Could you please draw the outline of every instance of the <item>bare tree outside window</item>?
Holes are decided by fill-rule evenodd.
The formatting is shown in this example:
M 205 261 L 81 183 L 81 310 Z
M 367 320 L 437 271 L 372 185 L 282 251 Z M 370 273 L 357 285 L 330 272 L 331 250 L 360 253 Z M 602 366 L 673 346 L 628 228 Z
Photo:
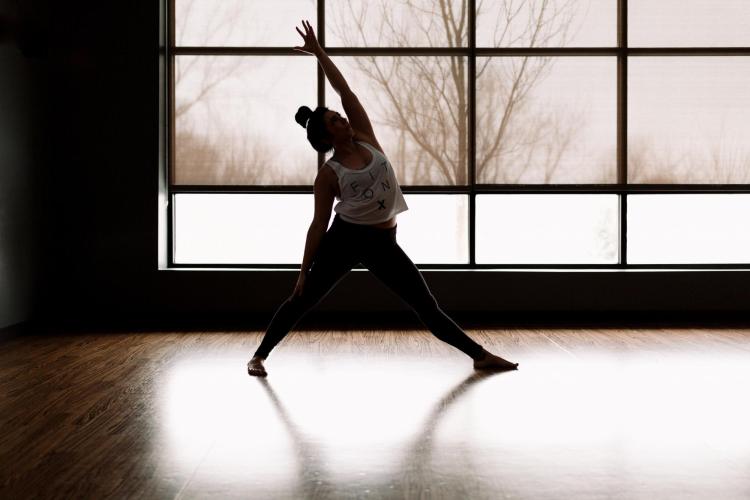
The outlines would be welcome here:
M 202 62 L 201 58 L 194 56 L 185 58 L 180 58 L 175 61 L 175 92 L 177 96 L 174 109 L 175 137 L 175 165 L 179 166 L 173 178 L 177 184 L 198 184 L 215 176 L 212 170 L 221 164 L 222 152 L 221 146 L 216 139 L 211 139 L 189 117 L 189 110 L 199 104 L 222 81 L 236 71 L 236 66 L 226 68 L 218 73 L 215 67 L 216 58 L 211 59 L 197 90 L 186 96 L 184 90 L 186 77 L 196 65 Z M 199 30 L 191 27 L 199 17 L 196 12 L 201 6 L 196 0 L 182 0 L 175 3 L 177 12 L 175 29 L 176 45 L 180 46 L 185 44 L 202 45 L 237 28 L 236 24 L 232 22 L 232 15 L 239 13 L 236 7 L 225 14 L 217 15 L 215 11 L 210 16 L 199 16 L 204 23 Z
M 315 102 L 315 61 L 299 57 L 255 56 L 202 56 L 176 56 L 175 70 L 180 76 L 175 91 L 176 102 L 175 119 L 175 183 L 180 184 L 219 185 L 244 185 L 307 184 L 311 182 L 317 156 L 307 143 L 304 130 L 292 120 L 299 100 L 303 102 Z M 295 82 L 295 89 L 283 82 Z M 182 70 L 183 65 L 191 67 L 189 71 Z
M 557 174 L 566 157 L 575 153 L 574 143 L 580 140 L 588 118 L 580 110 L 556 105 L 552 96 L 588 82 L 568 82 L 569 88 L 551 89 L 552 94 L 539 97 L 533 93 L 553 72 L 556 58 L 536 57 L 478 58 L 476 70 L 476 181 L 486 183 L 615 182 L 614 84 L 609 95 L 611 135 L 586 167 L 588 171 L 568 172 L 563 177 Z M 353 58 L 355 71 L 366 79 L 370 88 L 363 93 L 377 94 L 379 102 L 370 96 L 369 108 L 378 124 L 388 129 L 388 140 L 382 141 L 402 169 L 400 176 L 406 184 L 468 185 L 467 153 L 469 106 L 467 80 L 467 59 L 463 56 L 421 56 L 401 55 L 394 57 L 362 56 Z M 340 44 L 348 46 L 407 46 L 417 44 L 442 47 L 465 47 L 467 43 L 468 2 L 464 0 L 405 0 L 398 2 L 382 0 L 366 2 L 330 2 L 329 29 Z M 494 16 L 493 46 L 523 45 L 529 47 L 565 46 L 573 34 L 584 0 L 554 1 L 550 0 L 477 2 L 477 20 Z M 607 77 L 614 83 L 614 72 Z
M 271 57 L 211 56 L 194 55 L 175 57 L 175 102 L 174 119 L 175 133 L 174 184 L 221 185 L 308 184 L 316 154 L 307 150 L 303 135 L 294 145 L 284 135 L 301 134 L 292 119 L 294 114 L 292 98 L 304 97 L 309 102 L 315 100 L 315 67 L 312 61 L 301 62 L 300 58 Z M 175 42 L 177 46 L 206 46 L 296 44 L 296 34 L 292 28 L 299 15 L 314 13 L 315 0 L 286 0 L 272 10 L 263 2 L 191 0 L 176 0 Z M 305 90 L 291 87 L 288 82 L 295 82 Z M 279 26 L 290 27 L 283 34 Z
M 616 105 L 614 57 L 479 57 L 476 61 L 476 183 L 616 183 L 615 148 Z M 314 174 L 315 155 L 308 150 L 304 135 L 289 118 L 300 104 L 315 105 L 315 63 L 301 71 L 297 58 L 194 56 L 175 58 L 175 184 L 309 184 Z M 748 183 L 750 152 L 743 141 L 743 121 L 738 119 L 750 108 L 740 89 L 749 81 L 744 57 L 719 59 L 738 60 L 724 81 L 715 79 L 723 70 L 690 79 L 666 58 L 631 58 L 628 158 L 629 181 L 640 183 Z M 336 57 L 375 120 L 377 130 L 405 185 L 468 185 L 468 60 L 466 56 L 360 56 Z M 468 0 L 328 0 L 326 36 L 329 46 L 366 47 L 466 47 L 468 43 Z M 490 47 L 613 46 L 615 1 L 611 0 L 478 0 L 476 6 L 477 46 Z M 295 32 L 281 34 L 273 27 L 295 23 L 300 10 L 314 12 L 314 0 L 287 0 L 276 8 L 240 1 L 176 0 L 176 45 L 215 46 L 247 44 L 296 43 Z M 741 43 L 742 6 L 733 2 L 734 21 L 726 20 L 729 34 L 722 35 L 705 22 L 699 34 L 709 43 L 713 35 L 728 43 Z M 679 96 L 682 80 L 694 89 L 692 99 L 681 106 L 686 109 L 704 102 L 714 106 L 683 119 L 665 104 Z M 646 3 L 632 2 L 633 32 L 654 31 L 653 16 L 645 16 Z M 692 0 L 680 15 L 691 20 L 690 11 L 702 12 L 710 7 L 704 0 Z M 699 124 L 706 130 L 691 140 L 688 123 Z M 665 89 L 666 93 L 657 105 L 639 105 Z M 327 105 L 336 107 L 338 97 L 327 87 Z M 717 111 L 728 115 L 723 124 L 712 121 Z M 659 9 L 672 12 L 680 5 L 669 1 Z M 660 88 L 658 74 L 674 83 Z M 690 57 L 676 65 L 689 65 L 698 58 Z M 710 88 L 724 89 L 713 97 Z M 282 163 L 275 153 L 285 150 Z
M 555 58 L 522 57 L 514 58 L 482 58 L 477 61 L 476 99 L 477 119 L 477 181 L 491 183 L 614 182 L 614 131 L 596 153 L 580 150 L 588 116 L 568 103 L 563 108 L 548 97 L 565 94 L 565 88 L 551 89 L 543 96 L 534 95 L 554 69 Z M 468 185 L 468 62 L 466 56 L 442 57 L 406 56 L 386 57 L 337 57 L 366 104 L 374 117 L 404 184 L 431 184 Z M 270 79 L 272 71 L 264 71 L 265 58 L 257 58 L 243 70 L 242 58 L 219 56 L 180 56 L 175 66 L 176 184 L 310 184 L 311 160 L 301 151 L 290 151 L 283 166 L 272 160 L 271 153 L 279 147 L 289 148 L 289 141 L 280 141 L 278 124 L 273 135 L 249 129 L 239 116 L 238 107 L 248 106 L 247 118 L 252 121 L 258 105 L 239 98 L 236 88 L 243 81 Z M 328 2 L 329 36 L 332 45 L 360 46 L 415 46 L 466 47 L 467 39 L 468 1 L 382 1 L 374 2 Z M 478 2 L 477 21 L 480 27 L 493 23 L 492 43 L 497 46 L 523 45 L 536 46 L 565 45 L 585 17 L 580 8 L 591 0 L 528 0 L 524 2 Z M 248 36 L 235 34 L 246 15 L 241 4 L 229 1 L 219 9 L 207 10 L 205 0 L 179 0 L 177 44 L 215 45 Z M 559 167 L 567 162 L 579 163 L 576 171 Z M 607 112 L 608 128 L 614 129 L 614 116 Z M 274 83 L 281 89 L 291 88 L 280 78 Z M 237 102 L 227 102 L 226 94 L 234 92 Z M 333 97 L 327 100 L 332 107 L 338 102 Z M 615 97 L 608 96 L 613 110 Z M 303 136 L 298 144 L 306 145 Z

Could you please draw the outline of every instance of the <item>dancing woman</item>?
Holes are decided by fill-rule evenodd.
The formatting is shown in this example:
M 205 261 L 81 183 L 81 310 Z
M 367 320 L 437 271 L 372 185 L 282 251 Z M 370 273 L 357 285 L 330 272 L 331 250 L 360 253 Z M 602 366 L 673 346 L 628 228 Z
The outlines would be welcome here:
M 316 56 L 329 82 L 341 98 L 346 117 L 324 107 L 318 107 L 313 111 L 305 105 L 299 108 L 294 119 L 306 130 L 308 141 L 316 151 L 326 153 L 333 149 L 334 154 L 318 171 L 314 184 L 314 218 L 308 231 L 301 270 L 293 293 L 278 308 L 257 350 L 247 365 L 249 375 L 267 376 L 263 363 L 270 352 L 311 308 L 317 305 L 354 266 L 361 263 L 380 280 L 404 300 L 437 338 L 457 348 L 472 358 L 474 369 L 500 371 L 517 369 L 518 365 L 490 353 L 472 339 L 441 310 L 420 272 L 396 241 L 396 215 L 408 209 L 393 170 L 376 137 L 367 114 L 342 75 L 319 44 L 309 22 L 303 21 L 304 33 L 297 28 L 305 43 L 295 50 Z M 335 198 L 340 201 L 333 209 L 337 213 L 329 229 L 328 224 Z

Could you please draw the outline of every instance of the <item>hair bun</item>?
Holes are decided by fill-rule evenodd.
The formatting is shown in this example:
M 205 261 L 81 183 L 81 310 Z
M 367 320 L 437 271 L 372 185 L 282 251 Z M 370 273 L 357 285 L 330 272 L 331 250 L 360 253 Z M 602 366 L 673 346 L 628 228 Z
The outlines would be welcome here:
M 300 106 L 295 116 L 295 121 L 300 124 L 304 128 L 306 128 L 307 123 L 311 116 L 312 116 L 313 112 L 309 107 L 305 106 Z

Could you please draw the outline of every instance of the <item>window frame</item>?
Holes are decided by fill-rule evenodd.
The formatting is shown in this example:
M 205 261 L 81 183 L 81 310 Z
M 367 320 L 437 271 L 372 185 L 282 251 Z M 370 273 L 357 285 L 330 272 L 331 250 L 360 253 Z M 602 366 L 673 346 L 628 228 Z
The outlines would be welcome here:
M 628 60 L 633 57 L 676 56 L 750 56 L 750 47 L 642 47 L 632 48 L 628 46 L 628 0 L 617 0 L 617 45 L 610 47 L 511 48 L 481 48 L 476 46 L 476 0 L 467 0 L 468 26 L 468 46 L 455 48 L 411 47 L 325 47 L 325 0 L 318 0 L 316 30 L 319 42 L 330 56 L 378 55 L 383 56 L 416 55 L 435 56 L 442 55 L 467 57 L 468 142 L 467 146 L 468 186 L 402 186 L 403 193 L 436 194 L 463 194 L 469 197 L 469 264 L 419 264 L 422 269 L 480 270 L 485 269 L 599 269 L 603 270 L 656 269 L 747 269 L 750 265 L 750 256 L 745 264 L 631 264 L 627 262 L 627 197 L 642 194 L 723 194 L 750 193 L 750 184 L 629 184 L 627 168 L 627 138 Z M 553 56 L 557 57 L 584 56 L 610 56 L 616 58 L 617 75 L 616 106 L 616 158 L 617 182 L 612 184 L 477 184 L 475 172 L 476 152 L 476 58 L 490 56 Z M 617 194 L 619 202 L 619 262 L 615 264 L 477 264 L 475 257 L 476 194 L 542 194 L 546 193 L 565 194 Z M 166 216 L 166 268 L 227 268 L 228 264 L 180 264 L 174 262 L 174 195 L 181 193 L 296 193 L 313 194 L 313 185 L 254 186 L 178 185 L 173 184 L 174 162 L 175 58 L 182 55 L 231 56 L 281 56 L 312 57 L 296 52 L 288 47 L 211 47 L 175 46 L 175 0 L 166 0 L 165 30 L 168 38 L 164 48 L 166 71 L 166 84 L 163 89 L 166 105 L 162 131 L 167 139 L 160 163 L 160 181 L 164 181 L 168 205 Z M 228 266 L 235 268 L 278 269 L 298 269 L 299 265 L 238 263 Z M 326 78 L 322 68 L 317 65 L 317 105 L 324 106 Z M 318 153 L 318 165 L 325 161 L 324 154 Z

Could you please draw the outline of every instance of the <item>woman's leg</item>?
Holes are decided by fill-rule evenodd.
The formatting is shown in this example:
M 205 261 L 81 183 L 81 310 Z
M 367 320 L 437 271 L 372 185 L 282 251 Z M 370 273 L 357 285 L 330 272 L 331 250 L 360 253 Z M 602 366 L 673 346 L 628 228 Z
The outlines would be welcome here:
M 315 256 L 301 295 L 292 295 L 283 302 L 277 310 L 269 325 L 262 341 L 255 353 L 254 357 L 266 358 L 270 352 L 304 316 L 311 309 L 320 302 L 347 273 L 358 263 L 359 259 L 353 246 L 348 243 L 344 234 L 340 234 L 332 228 L 325 235 Z
M 470 338 L 439 306 L 435 298 L 429 289 L 421 273 L 397 243 L 395 237 L 396 227 L 380 235 L 362 256 L 362 263 L 381 281 L 398 295 L 413 309 L 420 319 L 437 338 L 455 347 L 474 359 L 481 359 L 485 353 L 483 347 Z

